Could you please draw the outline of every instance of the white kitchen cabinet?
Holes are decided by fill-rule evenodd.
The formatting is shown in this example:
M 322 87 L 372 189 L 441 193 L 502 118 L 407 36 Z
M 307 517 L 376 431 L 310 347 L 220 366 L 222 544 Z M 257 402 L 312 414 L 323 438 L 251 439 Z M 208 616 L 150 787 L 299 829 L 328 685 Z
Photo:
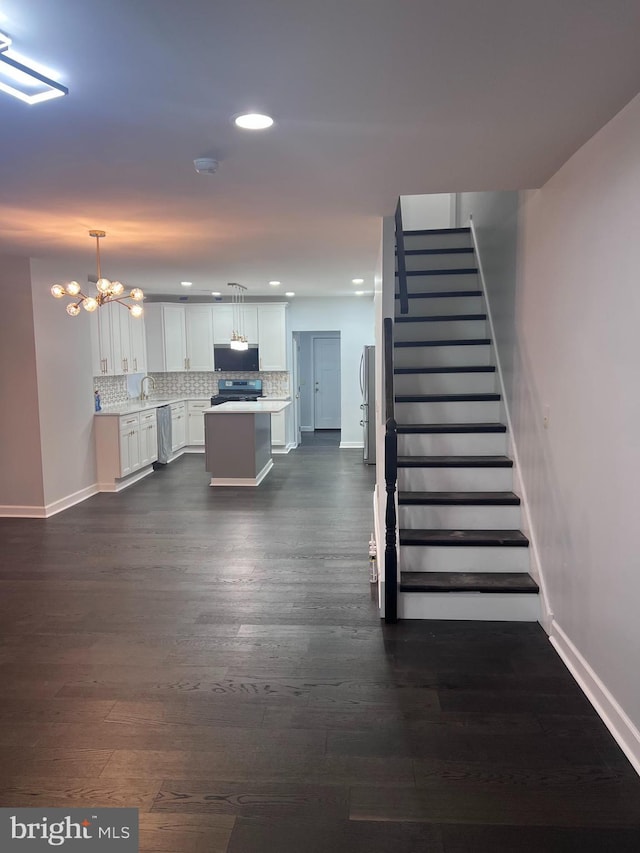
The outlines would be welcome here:
M 215 304 L 213 308 L 213 331 L 215 344 L 229 344 L 233 331 L 241 331 L 234 329 L 234 321 L 233 306 L 229 304 Z M 258 344 L 258 305 L 245 303 L 240 309 L 243 313 L 244 323 L 244 332 L 247 337 L 249 344 Z
M 282 411 L 277 413 L 272 413 L 271 418 L 271 442 L 272 446 L 286 446 L 286 423 L 285 416 L 286 410 Z
M 172 453 L 186 446 L 186 404 L 183 402 L 171 404 L 172 446 Z
M 120 477 L 124 477 L 132 473 L 141 467 L 140 443 L 140 427 L 139 414 L 128 416 L 120 417 Z
M 210 401 L 187 401 L 187 445 L 192 446 L 204 446 L 204 410 L 210 408 Z
M 98 310 L 111 312 L 111 330 L 115 373 L 120 375 L 132 373 L 131 343 L 130 318 L 129 310 L 118 304 L 114 303 Z
M 158 459 L 157 448 L 157 419 L 156 408 L 152 410 L 140 413 L 140 429 L 139 433 L 140 441 L 140 466 L 143 467 L 151 464 Z
M 186 370 L 186 330 L 184 305 L 157 303 L 151 303 L 145 306 L 146 321 L 147 363 L 148 372 L 182 372 Z
M 145 322 L 144 317 L 137 318 L 132 317 L 129 313 L 131 345 L 131 357 L 132 373 L 147 374 L 146 354 Z
M 185 305 L 186 349 L 186 369 L 190 371 L 214 371 L 213 324 L 212 305 L 197 305 Z
M 258 321 L 259 369 L 263 371 L 287 371 L 286 303 L 265 303 L 257 305 Z
M 100 308 L 91 315 L 92 361 L 94 376 L 117 375 L 146 372 L 144 322 L 143 318 L 133 318 L 125 307 L 116 303 L 112 303 Z
M 107 305 L 92 313 L 90 319 L 90 324 L 92 347 L 92 354 L 93 376 L 115 375 L 117 372 L 114 357 L 112 331 L 112 323 L 113 305 Z

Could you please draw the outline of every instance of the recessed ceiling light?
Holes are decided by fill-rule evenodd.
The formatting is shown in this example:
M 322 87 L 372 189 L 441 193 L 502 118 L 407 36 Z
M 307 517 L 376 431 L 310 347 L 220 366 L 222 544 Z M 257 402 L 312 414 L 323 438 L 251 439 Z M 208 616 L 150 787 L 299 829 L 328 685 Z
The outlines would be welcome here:
M 279 286 L 281 283 L 282 282 L 275 280 L 273 280 L 268 282 L 270 286 Z
M 286 291 L 285 296 L 289 297 L 293 297 L 295 296 L 295 292 L 287 292 Z
M 183 281 L 180 283 L 182 287 L 190 287 L 192 286 L 192 282 L 187 281 Z
M 247 114 L 239 115 L 234 120 L 236 125 L 241 128 L 246 129 L 257 130 L 266 129 L 272 126 L 274 122 L 273 118 L 267 115 L 255 113 L 249 113 Z
M 221 296 L 221 292 L 212 292 L 211 295 L 217 297 L 217 296 Z
M 360 296 L 365 294 L 365 291 L 357 290 L 359 291 L 355 291 L 355 295 L 356 295 Z
M 352 279 L 352 281 L 353 284 L 362 284 L 364 283 L 364 279 L 360 278 L 356 278 Z

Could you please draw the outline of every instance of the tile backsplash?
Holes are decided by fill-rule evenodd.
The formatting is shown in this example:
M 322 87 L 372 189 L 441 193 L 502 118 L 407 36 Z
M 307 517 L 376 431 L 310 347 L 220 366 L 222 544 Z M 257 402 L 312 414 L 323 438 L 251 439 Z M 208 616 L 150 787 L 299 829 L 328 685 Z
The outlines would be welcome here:
M 218 392 L 218 379 L 263 379 L 263 393 L 268 396 L 287 397 L 290 393 L 290 372 L 281 372 L 231 372 L 150 373 L 156 384 L 155 389 L 149 387 L 151 397 L 160 399 L 181 397 L 206 398 Z M 99 391 L 103 407 L 124 403 L 139 395 L 142 373 L 128 376 L 94 377 L 94 387 Z

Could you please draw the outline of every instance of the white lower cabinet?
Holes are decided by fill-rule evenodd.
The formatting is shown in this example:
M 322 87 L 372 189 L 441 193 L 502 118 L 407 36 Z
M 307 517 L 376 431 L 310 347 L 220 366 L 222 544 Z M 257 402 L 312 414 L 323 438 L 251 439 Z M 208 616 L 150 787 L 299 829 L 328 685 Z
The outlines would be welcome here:
M 187 401 L 187 444 L 190 446 L 204 446 L 205 441 L 204 424 L 204 410 L 210 408 L 210 401 Z
M 156 408 L 151 411 L 140 413 L 140 463 L 141 467 L 151 464 L 156 461 L 158 457 L 157 448 L 157 419 Z
M 271 414 L 271 444 L 274 446 L 286 446 L 286 425 L 285 414 L 286 410 Z
M 187 424 L 186 417 L 186 403 L 182 402 L 170 405 L 171 413 L 172 441 L 172 452 L 176 452 L 187 444 L 186 437 Z

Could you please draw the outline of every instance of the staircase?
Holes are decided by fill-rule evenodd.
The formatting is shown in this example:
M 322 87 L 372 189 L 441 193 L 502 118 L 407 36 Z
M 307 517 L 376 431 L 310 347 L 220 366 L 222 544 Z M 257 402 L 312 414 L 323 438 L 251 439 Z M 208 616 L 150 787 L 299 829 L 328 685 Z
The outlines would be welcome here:
M 521 531 L 521 500 L 513 491 L 513 461 L 508 455 L 508 440 L 484 302 L 469 228 L 403 231 L 408 295 L 408 314 L 401 314 L 397 291 L 394 335 L 395 416 L 398 426 L 399 619 L 538 620 L 540 613 L 538 586 L 529 574 L 529 541 Z

